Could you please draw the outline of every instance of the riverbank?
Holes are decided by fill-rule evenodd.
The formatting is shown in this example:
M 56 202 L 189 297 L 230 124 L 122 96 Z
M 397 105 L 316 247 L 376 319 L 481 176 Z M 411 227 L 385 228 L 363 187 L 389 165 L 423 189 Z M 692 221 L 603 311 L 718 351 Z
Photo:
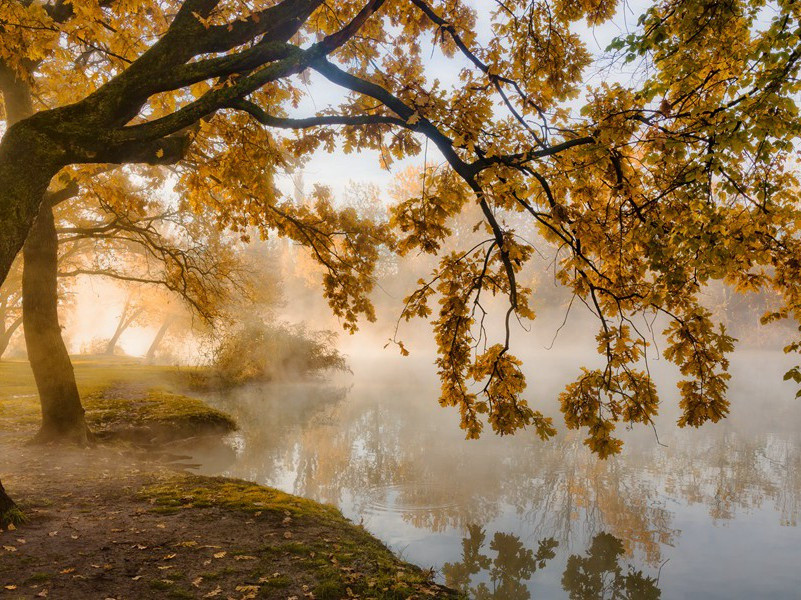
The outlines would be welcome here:
M 0 455 L 4 456 L 2 480 L 29 520 L 17 529 L 0 533 L 0 598 L 292 598 L 395 598 L 454 597 L 453 593 L 431 582 L 431 574 L 401 561 L 369 533 L 345 519 L 336 509 L 247 482 L 185 474 L 188 456 L 177 453 L 168 441 L 193 436 L 217 436 L 235 426 L 229 417 L 169 388 L 176 380 L 168 370 L 131 363 L 76 360 L 76 374 L 86 401 L 87 419 L 102 441 L 92 449 L 26 446 L 20 443 L 35 433 L 37 403 L 31 381 L 21 363 L 0 363 Z

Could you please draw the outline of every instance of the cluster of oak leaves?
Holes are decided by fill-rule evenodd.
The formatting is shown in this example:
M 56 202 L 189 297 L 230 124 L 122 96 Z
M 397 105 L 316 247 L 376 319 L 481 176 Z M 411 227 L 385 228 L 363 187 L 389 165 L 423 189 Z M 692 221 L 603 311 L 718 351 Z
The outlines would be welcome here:
M 665 0 L 651 4 L 631 34 L 616 39 L 602 60 L 635 73 L 627 84 L 588 85 L 587 71 L 600 68 L 577 32 L 612 19 L 620 6 L 612 0 L 552 1 L 506 0 L 478 8 L 463 0 L 386 0 L 331 57 L 343 70 L 369 84 L 365 92 L 349 88 L 336 106 L 320 109 L 318 123 L 299 127 L 283 117 L 309 107 L 308 72 L 266 83 L 243 103 L 197 121 L 187 156 L 170 168 L 125 167 L 149 181 L 172 177 L 183 209 L 209 215 L 241 236 L 279 234 L 305 245 L 326 270 L 323 290 L 334 312 L 352 332 L 360 318 L 373 319 L 374 270 L 383 246 L 405 255 L 421 252 L 439 255 L 439 267 L 406 298 L 403 318 L 430 318 L 438 347 L 442 405 L 458 407 L 468 437 L 478 437 L 485 422 L 502 435 L 531 425 L 543 439 L 556 435 L 552 422 L 521 399 L 527 382 L 510 346 L 510 326 L 534 318 L 531 291 L 515 279 L 534 254 L 534 235 L 559 248 L 553 276 L 598 316 L 598 350 L 606 367 L 583 371 L 560 397 L 567 427 L 588 429 L 587 445 L 602 457 L 620 451 L 621 442 L 612 435 L 618 422 L 650 424 L 660 403 L 644 359 L 655 334 L 666 337 L 663 355 L 681 369 L 679 424 L 697 426 L 727 415 L 727 356 L 735 343 L 698 300 L 708 282 L 719 279 L 741 291 L 773 290 L 781 302 L 764 320 L 801 317 L 801 269 L 795 145 L 799 126 L 797 100 L 801 51 L 801 6 L 789 0 Z M 40 109 L 78 101 L 123 70 L 167 29 L 180 1 L 73 3 L 0 2 L 0 61 L 30 83 Z M 300 206 L 277 191 L 275 174 L 298 168 L 317 150 L 376 151 L 387 168 L 396 160 L 424 154 L 427 142 L 437 147 L 445 162 L 424 167 L 422 192 L 392 206 L 390 223 L 375 222 L 351 209 L 339 210 L 327 189 L 316 187 L 312 200 Z M 291 41 L 298 47 L 319 40 L 351 22 L 368 1 L 321 2 Z M 456 252 L 442 252 L 452 218 L 476 202 L 484 215 L 484 241 Z M 149 100 L 142 121 L 169 115 L 217 86 L 236 85 L 233 77 L 160 93 Z M 259 10 L 276 2 L 222 2 L 203 22 L 205 27 L 257 18 Z M 506 327 L 491 345 L 483 328 L 485 296 L 507 297 Z M 103 167 L 69 167 L 58 177 L 65 182 L 109 178 Z M 455 85 L 436 78 L 445 60 L 459 73 Z M 525 215 L 526 230 L 509 227 L 503 215 Z M 55 19 L 53 7 L 71 5 L 70 19 Z M 109 193 L 109 202 L 125 203 L 127 195 Z M 649 330 L 656 321 L 669 323 L 661 333 Z M 359 124 L 354 120 L 366 114 L 375 120 Z M 336 125 L 338 119 L 353 118 L 350 125 Z

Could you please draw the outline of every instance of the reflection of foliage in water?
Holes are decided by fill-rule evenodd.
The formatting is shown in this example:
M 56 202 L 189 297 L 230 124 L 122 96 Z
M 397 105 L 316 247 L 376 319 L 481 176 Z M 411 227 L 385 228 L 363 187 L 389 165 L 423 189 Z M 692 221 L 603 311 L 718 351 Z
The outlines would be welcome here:
M 623 541 L 607 533 L 600 533 L 592 541 L 586 556 L 570 555 L 562 579 L 562 586 L 572 600 L 658 600 L 661 596 L 657 578 L 646 577 L 642 572 L 630 566 L 624 571 L 619 559 L 625 554 Z
M 561 442 L 521 460 L 519 476 L 527 471 L 537 475 L 523 485 L 507 492 L 512 504 L 522 508 L 522 516 L 531 525 L 533 535 L 554 537 L 561 543 L 568 545 L 575 539 L 588 539 L 604 530 L 610 531 L 624 540 L 627 552 L 641 551 L 648 563 L 655 564 L 661 560 L 661 546 L 673 543 L 678 532 L 672 528 L 672 517 L 651 478 L 644 477 L 640 466 L 633 468 L 629 457 L 625 460 L 614 458 L 607 461 L 593 460 L 578 439 L 566 436 Z
M 447 585 L 476 600 L 528 600 L 531 596 L 531 588 L 527 583 L 537 570 L 543 569 L 548 561 L 554 558 L 559 544 L 553 537 L 540 540 L 536 553 L 525 547 L 517 535 L 495 532 L 488 549 L 489 553 L 494 553 L 494 558 L 484 553 L 486 534 L 479 525 L 468 525 L 467 536 L 462 539 L 462 560 L 457 563 L 447 563 L 441 568 Z M 572 600 L 658 600 L 661 596 L 657 579 L 646 575 L 630 566 L 624 567 L 619 560 L 625 555 L 624 542 L 609 533 L 599 533 L 593 538 L 585 557 L 576 554 L 569 556 L 561 581 L 562 586 Z M 489 583 L 482 581 L 474 582 L 478 579 L 486 579 Z
M 628 551 L 641 550 L 651 563 L 660 561 L 660 545 L 672 543 L 676 534 L 670 524 L 670 517 L 652 483 L 618 459 L 602 461 L 590 455 L 574 434 L 546 444 L 513 441 L 515 452 L 509 457 L 510 444 L 503 440 L 480 440 L 482 452 L 454 451 L 461 446 L 461 432 L 444 428 L 435 420 L 419 420 L 405 411 L 408 406 L 364 405 L 346 401 L 332 407 L 331 420 L 317 427 L 301 426 L 297 444 L 286 458 L 294 461 L 294 492 L 333 504 L 341 504 L 344 492 L 352 494 L 358 515 L 391 506 L 416 528 L 437 532 L 475 522 L 484 523 L 497 516 L 502 504 L 512 504 L 540 537 L 552 536 L 567 545 L 574 535 L 585 539 L 606 528 L 626 540 Z M 335 423 L 349 424 L 343 428 Z
M 479 525 L 468 525 L 468 536 L 462 539 L 462 561 L 458 563 L 447 563 L 441 568 L 447 585 L 477 600 L 503 599 L 514 600 L 527 600 L 530 596 L 526 583 L 538 569 L 544 568 L 546 562 L 554 557 L 558 542 L 550 538 L 540 542 L 536 555 L 532 550 L 525 548 L 519 538 L 515 535 L 496 532 L 488 549 L 496 554 L 494 560 L 481 552 L 486 536 L 484 531 Z M 474 576 L 486 570 L 491 585 L 481 582 L 474 586 L 471 582 Z
M 631 442 L 625 455 L 604 462 L 589 454 L 576 436 L 568 433 L 545 445 L 523 439 L 484 439 L 466 444 L 447 416 L 434 413 L 423 397 L 417 402 L 413 391 L 393 388 L 390 402 L 387 386 L 377 386 L 374 394 L 352 394 L 343 402 L 343 391 L 301 385 L 268 387 L 248 404 L 237 400 L 229 405 L 244 428 L 246 450 L 232 474 L 272 484 L 279 482 L 295 493 L 340 506 L 348 502 L 357 518 L 391 510 L 416 528 L 436 532 L 490 522 L 510 505 L 536 538 L 552 537 L 565 548 L 606 531 L 622 540 L 627 557 L 640 552 L 647 564 L 659 564 L 663 545 L 674 545 L 678 534 L 665 498 L 706 505 L 714 518 L 727 519 L 768 499 L 778 507 L 782 524 L 795 524 L 801 497 L 801 447 L 792 433 L 752 436 L 728 423 L 695 436 L 679 431 L 665 440 L 670 447 L 656 447 L 651 438 L 641 445 Z
M 292 468 L 298 459 L 295 450 L 295 444 L 304 428 L 317 429 L 331 423 L 333 410 L 347 396 L 348 388 L 318 383 L 277 384 L 246 386 L 210 398 L 213 404 L 231 415 L 241 428 L 240 437 L 243 446 L 234 469 L 225 473 L 254 481 L 272 483 L 271 476 L 285 468 Z

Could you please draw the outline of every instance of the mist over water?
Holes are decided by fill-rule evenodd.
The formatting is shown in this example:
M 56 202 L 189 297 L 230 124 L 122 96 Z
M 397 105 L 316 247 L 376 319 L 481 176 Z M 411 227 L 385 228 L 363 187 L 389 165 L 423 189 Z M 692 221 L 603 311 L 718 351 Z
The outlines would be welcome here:
M 662 411 L 654 430 L 641 427 L 623 433 L 623 454 L 601 462 L 584 447 L 581 432 L 561 430 L 555 440 L 542 444 L 531 431 L 501 438 L 486 432 L 481 440 L 464 441 L 456 410 L 440 408 L 433 356 L 418 354 L 404 360 L 363 339 L 350 342 L 352 376 L 326 382 L 276 384 L 242 389 L 213 398 L 213 403 L 231 413 L 243 427 L 232 441 L 235 452 L 201 459 L 203 473 L 243 477 L 336 506 L 411 562 L 437 570 L 439 579 L 476 597 L 503 598 L 610 597 L 587 594 L 597 583 L 604 589 L 629 589 L 630 598 L 709 598 L 800 598 L 801 529 L 797 527 L 801 498 L 801 407 L 792 384 L 781 381 L 790 361 L 776 352 L 739 351 L 732 360 L 731 415 L 726 421 L 698 429 L 677 430 L 676 375 L 663 361 L 650 364 L 662 395 Z M 531 349 L 525 356 L 531 403 L 560 423 L 556 396 L 582 365 L 594 360 L 571 347 L 549 352 Z

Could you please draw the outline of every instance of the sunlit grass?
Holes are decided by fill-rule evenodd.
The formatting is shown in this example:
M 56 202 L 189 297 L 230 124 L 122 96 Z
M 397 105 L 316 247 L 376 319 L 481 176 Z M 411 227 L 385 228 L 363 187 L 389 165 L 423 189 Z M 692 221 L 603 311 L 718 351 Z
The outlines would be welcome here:
M 109 430 L 147 426 L 171 431 L 176 435 L 190 435 L 195 430 L 231 431 L 237 427 L 232 419 L 225 414 L 209 407 L 201 401 L 178 393 L 170 389 L 178 385 L 186 373 L 173 367 L 149 365 L 137 359 L 127 357 L 83 356 L 73 358 L 76 379 L 90 428 L 94 430 Z M 40 406 L 34 378 L 28 363 L 24 361 L 0 361 L 0 430 L 9 433 L 26 433 L 35 430 L 40 420 Z

